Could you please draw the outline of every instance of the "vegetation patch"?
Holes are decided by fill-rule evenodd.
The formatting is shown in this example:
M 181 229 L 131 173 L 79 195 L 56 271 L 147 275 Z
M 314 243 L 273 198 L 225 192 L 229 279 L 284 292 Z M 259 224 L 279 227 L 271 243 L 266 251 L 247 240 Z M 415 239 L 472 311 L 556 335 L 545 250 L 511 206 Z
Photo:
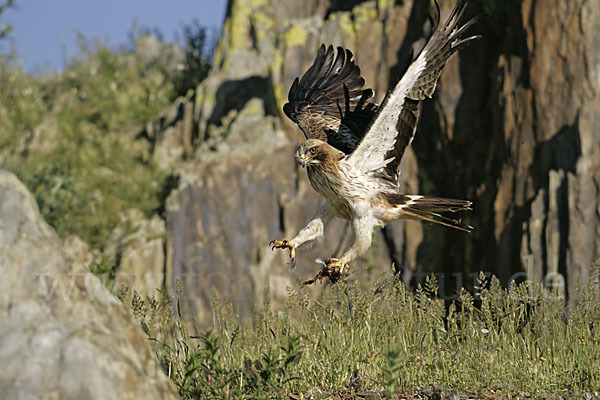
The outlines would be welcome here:
M 146 333 L 165 372 L 175 383 L 182 398 L 239 398 L 256 399 L 279 398 L 305 399 L 354 398 L 547 398 L 597 396 L 600 385 L 600 345 L 597 325 L 600 321 L 600 298 L 596 282 L 590 281 L 576 305 L 567 306 L 562 298 L 552 295 L 540 286 L 526 283 L 503 290 L 496 278 L 488 280 L 482 275 L 474 295 L 464 290 L 452 302 L 446 303 L 437 297 L 437 282 L 432 277 L 414 292 L 407 291 L 403 284 L 380 279 L 371 287 L 363 289 L 356 283 L 338 283 L 313 299 L 303 286 L 298 290 L 289 288 L 289 297 L 284 310 L 273 312 L 267 287 L 262 305 L 257 307 L 251 318 L 241 321 L 229 300 L 213 300 L 214 326 L 213 330 L 199 330 L 184 323 L 177 311 L 182 292 L 171 298 L 163 292 L 159 299 L 144 299 L 121 288 L 118 295 L 132 310 Z
M 115 49 L 103 43 L 79 37 L 79 56 L 71 60 L 60 75 L 38 76 L 26 74 L 19 68 L 11 54 L 0 57 L 0 166 L 15 172 L 34 194 L 44 219 L 54 227 L 62 237 L 75 233 L 94 248 L 102 248 L 113 228 L 119 223 L 121 214 L 134 207 L 149 216 L 162 210 L 165 196 L 164 191 L 172 179 L 169 171 L 160 170 L 153 161 L 151 149 L 136 141 L 136 135 L 146 123 L 155 120 L 173 101 L 175 97 L 196 86 L 206 75 L 209 68 L 210 52 L 205 29 L 197 24 L 184 27 L 185 49 L 167 44 L 150 35 L 134 36 L 130 45 Z

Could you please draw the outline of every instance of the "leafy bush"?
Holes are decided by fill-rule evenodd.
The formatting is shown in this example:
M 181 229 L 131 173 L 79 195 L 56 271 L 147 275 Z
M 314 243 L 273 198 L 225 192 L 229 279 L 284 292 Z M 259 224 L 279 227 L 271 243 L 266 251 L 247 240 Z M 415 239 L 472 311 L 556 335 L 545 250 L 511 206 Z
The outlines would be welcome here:
M 51 77 L 35 77 L 24 74 L 5 60 L 0 60 L 0 94 L 4 103 L 0 110 L 0 161 L 20 177 L 35 195 L 43 216 L 61 235 L 76 234 L 95 247 L 102 247 L 111 231 L 119 221 L 120 214 L 130 208 L 136 208 L 150 215 L 162 207 L 164 184 L 169 171 L 161 171 L 153 165 L 149 149 L 135 144 L 135 135 L 145 123 L 154 119 L 170 104 L 174 89 L 172 78 L 164 68 L 160 68 L 160 58 L 148 60 L 136 52 L 114 51 L 102 43 L 91 44 L 80 38 L 81 55 L 69 64 L 64 74 Z M 57 133 L 51 135 L 39 127 L 42 120 L 55 122 Z
M 12 30 L 12 26 L 4 23 L 0 21 L 0 40 L 6 38 L 11 31 Z M 7 0 L 0 2 L 0 17 L 6 9 L 12 7 L 14 7 L 14 0 Z
M 185 55 L 185 61 L 182 69 L 175 82 L 175 93 L 180 96 L 184 96 L 189 89 L 195 89 L 206 77 L 210 69 L 212 56 L 214 49 L 214 43 L 209 43 L 206 27 L 200 25 L 196 19 L 192 23 L 183 27 L 183 35 Z
M 43 99 L 43 89 L 44 83 L 40 80 L 25 74 L 17 68 L 12 65 L 13 55 L 0 55 L 0 103 L 0 161 L 2 161 L 2 153 L 6 154 L 9 150 L 13 152 L 19 149 L 18 145 L 26 139 L 40 122 L 49 109 L 48 105 Z

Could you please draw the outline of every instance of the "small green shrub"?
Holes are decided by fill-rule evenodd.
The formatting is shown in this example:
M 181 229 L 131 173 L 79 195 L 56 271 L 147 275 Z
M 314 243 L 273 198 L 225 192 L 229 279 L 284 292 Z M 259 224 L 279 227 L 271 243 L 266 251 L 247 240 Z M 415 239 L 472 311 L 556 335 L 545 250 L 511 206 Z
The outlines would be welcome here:
M 190 24 L 183 26 L 183 38 L 184 42 L 185 58 L 182 69 L 175 79 L 175 94 L 179 96 L 185 96 L 189 89 L 195 89 L 207 76 L 211 66 L 212 56 L 215 47 L 215 43 L 210 43 L 206 27 L 200 25 L 196 19 Z
M 90 272 L 97 276 L 104 285 L 113 293 L 115 289 L 116 277 L 116 271 L 118 266 L 116 262 L 113 258 L 103 255 L 98 261 L 94 262 L 89 266 Z
M 12 26 L 3 22 L 0 19 L 0 40 L 1 40 L 7 37 L 12 30 Z M 13 7 L 14 7 L 14 0 L 3 0 L 0 4 L 0 16 L 2 16 L 3 12 L 7 9 Z

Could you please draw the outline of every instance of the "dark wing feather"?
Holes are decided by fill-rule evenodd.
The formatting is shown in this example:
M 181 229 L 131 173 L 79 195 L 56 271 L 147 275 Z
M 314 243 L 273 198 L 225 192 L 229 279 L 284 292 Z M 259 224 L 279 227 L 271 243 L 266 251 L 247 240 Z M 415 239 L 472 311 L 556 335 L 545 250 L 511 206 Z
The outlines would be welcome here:
M 421 107 L 420 101 L 408 98 L 406 98 L 401 108 L 396 127 L 398 133 L 394 144 L 394 148 L 387 152 L 384 159 L 391 159 L 391 161 L 386 165 L 385 170 L 388 175 L 395 178 L 397 176 L 400 164 L 405 151 L 412 141 L 414 137 L 417 125 Z
M 469 20 L 460 26 L 459 22 L 467 7 L 468 3 L 459 0 L 444 24 L 443 27 L 439 28 L 440 18 L 440 10 L 436 0 L 435 3 L 437 11 L 436 19 L 431 36 L 421 53 L 425 53 L 426 68 L 417 78 L 408 94 L 409 99 L 423 100 L 427 97 L 431 97 L 434 91 L 441 72 L 452 55 L 473 41 L 479 39 L 481 35 L 475 35 L 464 38 L 460 37 L 465 31 L 487 14 L 481 14 Z
M 459 0 L 444 25 L 440 28 L 439 6 L 436 20 L 432 29 L 433 33 L 419 55 L 412 63 L 402 78 L 380 106 L 377 114 L 363 139 L 351 155 L 349 161 L 361 166 L 367 170 L 375 170 L 383 168 L 392 177 L 396 177 L 402 156 L 414 137 L 419 113 L 419 101 L 432 96 L 439 77 L 446 63 L 453 54 L 472 41 L 478 39 L 478 35 L 462 38 L 463 32 L 485 15 L 480 15 L 459 26 L 459 21 L 468 5 Z
M 406 149 L 411 143 L 416 131 L 420 108 L 419 101 L 432 96 L 444 66 L 451 56 L 473 40 L 480 37 L 476 35 L 461 39 L 460 35 L 484 15 L 480 15 L 459 26 L 457 25 L 467 6 L 466 2 L 458 1 L 455 7 L 447 19 L 443 27 L 439 30 L 440 20 L 440 10 L 437 1 L 435 1 L 436 11 L 435 19 L 431 18 L 432 25 L 431 36 L 423 50 L 427 50 L 425 54 L 426 67 L 422 74 L 418 77 L 406 97 L 397 122 L 398 135 L 393 149 L 386 154 L 385 159 L 394 158 L 386 167 L 386 172 L 392 176 L 397 175 L 400 163 Z
M 301 79 L 295 78 L 288 95 L 288 101 L 283 108 L 285 114 L 300 127 L 307 139 L 312 138 L 323 140 L 347 154 L 351 153 L 362 138 L 375 115 L 377 106 L 369 100 L 373 97 L 373 90 L 363 88 L 365 81 L 361 76 L 359 67 L 353 62 L 351 51 L 338 46 L 337 54 L 332 46 L 321 45 L 314 62 Z

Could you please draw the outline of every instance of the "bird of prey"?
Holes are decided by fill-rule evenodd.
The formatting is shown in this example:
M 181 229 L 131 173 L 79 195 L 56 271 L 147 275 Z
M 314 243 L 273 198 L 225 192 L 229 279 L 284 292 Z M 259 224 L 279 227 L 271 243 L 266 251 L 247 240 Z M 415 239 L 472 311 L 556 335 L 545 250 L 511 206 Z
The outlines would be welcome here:
M 432 96 L 443 68 L 453 54 L 480 36 L 463 37 L 463 33 L 483 15 L 478 16 L 462 24 L 458 23 L 468 5 L 459 0 L 444 24 L 440 28 L 440 11 L 436 1 L 437 13 L 429 40 L 408 68 L 402 78 L 379 106 L 372 102 L 373 90 L 364 87 L 364 80 L 350 50 L 321 45 L 313 64 L 300 79 L 296 78 L 289 91 L 288 102 L 283 108 L 284 113 L 299 126 L 306 138 L 295 153 L 296 162 L 306 169 L 312 187 L 327 200 L 307 225 L 292 240 L 274 240 L 270 244 L 273 248 L 287 248 L 293 265 L 297 246 L 323 237 L 324 228 L 332 218 L 339 217 L 350 221 L 354 242 L 341 257 L 327 259 L 322 270 L 310 283 L 319 278 L 328 277 L 334 282 L 348 271 L 350 262 L 367 251 L 371 244 L 373 228 L 397 219 L 408 218 L 433 222 L 468 232 L 473 228 L 443 214 L 472 209 L 470 201 L 405 194 L 399 192 L 399 167 L 402 156 L 414 137 L 420 108 L 420 101 Z

